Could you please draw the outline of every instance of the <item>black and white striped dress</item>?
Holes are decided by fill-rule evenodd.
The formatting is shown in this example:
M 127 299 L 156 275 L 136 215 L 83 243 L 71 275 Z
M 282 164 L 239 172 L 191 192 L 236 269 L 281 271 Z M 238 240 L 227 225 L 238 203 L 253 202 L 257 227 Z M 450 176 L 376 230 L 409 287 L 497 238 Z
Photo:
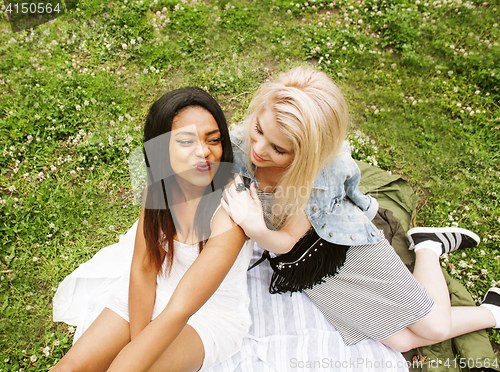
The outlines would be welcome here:
M 368 339 L 382 341 L 421 319 L 430 312 L 434 303 L 433 299 L 418 282 L 401 260 L 387 240 L 384 239 L 377 243 L 349 247 L 344 264 L 335 275 L 326 277 L 324 282 L 304 291 L 327 319 L 339 332 L 347 346 Z M 271 194 L 259 191 L 259 197 L 263 205 L 264 217 L 267 226 L 272 229 L 270 218 L 270 204 L 274 199 Z
M 402 330 L 421 319 L 430 312 L 434 302 L 432 298 L 418 282 L 401 260 L 387 240 L 384 239 L 377 243 L 350 247 L 347 252 L 345 263 L 336 275 L 325 278 L 325 282 L 304 291 L 311 299 L 332 325 L 333 324 L 342 336 L 346 345 L 354 344 L 368 338 L 379 341 L 387 338 Z

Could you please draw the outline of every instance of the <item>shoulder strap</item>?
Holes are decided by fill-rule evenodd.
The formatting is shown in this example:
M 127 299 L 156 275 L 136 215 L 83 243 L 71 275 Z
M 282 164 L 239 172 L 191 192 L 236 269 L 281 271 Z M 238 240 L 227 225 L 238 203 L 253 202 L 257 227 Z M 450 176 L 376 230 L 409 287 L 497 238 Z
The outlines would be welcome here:
M 260 259 L 254 263 L 251 267 L 249 267 L 247 271 L 249 271 L 263 262 L 267 259 L 269 260 L 271 258 L 269 252 L 265 250 L 264 251 Z

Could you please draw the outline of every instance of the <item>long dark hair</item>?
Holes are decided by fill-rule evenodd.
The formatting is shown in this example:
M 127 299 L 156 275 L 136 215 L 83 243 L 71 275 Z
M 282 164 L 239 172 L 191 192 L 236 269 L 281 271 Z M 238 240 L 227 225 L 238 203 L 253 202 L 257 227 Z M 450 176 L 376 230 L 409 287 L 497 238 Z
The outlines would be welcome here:
M 211 218 L 219 204 L 224 186 L 229 182 L 232 172 L 233 156 L 229 134 L 225 117 L 221 108 L 212 96 L 201 89 L 193 87 L 186 87 L 171 91 L 165 94 L 152 105 L 146 119 L 143 143 L 145 144 L 154 138 L 170 132 L 172 128 L 172 123 L 175 116 L 186 107 L 195 106 L 201 107 L 209 111 L 217 123 L 222 139 L 222 146 L 223 152 L 218 170 L 213 178 L 212 184 L 208 186 L 198 205 L 195 215 L 194 224 L 194 230 L 198 236 L 200 252 L 210 235 L 211 226 Z M 176 231 L 175 216 L 169 207 L 169 200 L 172 201 L 172 190 L 179 187 L 174 177 L 170 176 L 160 180 L 154 178 L 150 166 L 152 162 L 148 157 L 144 144 L 143 149 L 148 169 L 148 186 L 145 206 L 144 229 L 145 241 L 150 263 L 154 265 L 159 273 L 161 273 L 163 262 L 167 260 L 167 272 L 170 270 L 174 256 L 174 247 L 173 242 Z M 162 157 L 160 173 L 168 175 L 174 174 L 168 157 L 169 151 L 168 141 L 162 141 L 160 148 L 154 149 L 160 151 Z M 165 246 L 166 254 L 162 254 L 162 246 Z

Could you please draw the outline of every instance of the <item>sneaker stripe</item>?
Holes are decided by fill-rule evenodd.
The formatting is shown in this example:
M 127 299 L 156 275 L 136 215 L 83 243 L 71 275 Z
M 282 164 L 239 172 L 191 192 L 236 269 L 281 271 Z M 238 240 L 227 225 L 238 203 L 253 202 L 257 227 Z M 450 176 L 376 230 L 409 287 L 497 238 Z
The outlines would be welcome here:
M 452 233 L 448 233 L 447 231 L 446 235 L 450 242 L 450 251 L 452 250 L 451 248 L 453 247 L 457 247 L 455 237 L 456 236 Z
M 442 242 L 444 250 L 444 253 L 448 253 L 450 248 L 450 245 L 448 239 L 447 240 L 444 234 L 437 232 L 435 235 L 439 237 L 439 238 Z
M 456 245 L 457 249 L 461 248 L 462 240 L 462 234 L 455 234 L 456 236 Z

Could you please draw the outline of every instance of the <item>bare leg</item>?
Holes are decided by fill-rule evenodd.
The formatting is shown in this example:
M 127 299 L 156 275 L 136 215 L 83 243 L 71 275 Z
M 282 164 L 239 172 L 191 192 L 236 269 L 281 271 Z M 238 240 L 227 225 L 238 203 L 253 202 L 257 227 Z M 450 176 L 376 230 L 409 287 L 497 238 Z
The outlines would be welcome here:
M 427 249 L 420 249 L 416 254 L 415 268 L 413 274 L 417 281 L 425 288 L 427 292 L 434 300 L 434 305 L 431 311 L 423 318 L 419 321 L 409 326 L 410 330 L 417 335 L 429 340 L 441 341 L 448 338 L 452 325 L 450 300 L 447 285 L 443 275 L 439 261 L 439 257 L 431 250 Z
M 448 252 L 460 249 L 473 247 L 480 243 L 480 238 L 474 233 L 464 229 L 454 228 L 413 228 L 408 233 L 408 238 L 415 249 L 416 257 L 414 276 L 434 300 L 434 305 L 431 311 L 419 321 L 412 324 L 407 328 L 380 342 L 396 350 L 406 351 L 416 347 L 430 345 L 467 333 L 496 326 L 496 320 L 494 314 L 488 308 L 475 306 L 465 307 L 451 307 L 448 289 L 439 262 L 439 255 L 443 252 Z
M 191 327 L 191 326 L 186 325 L 182 331 L 168 348 L 156 361 L 148 371 L 149 372 L 194 372 L 200 369 L 204 360 L 204 348 L 201 340 L 197 332 Z
M 487 328 L 494 327 L 496 323 L 493 315 L 488 309 L 476 306 L 464 307 L 451 307 L 447 285 L 440 266 L 438 257 L 432 250 L 426 249 L 416 251 L 416 258 L 414 276 L 434 300 L 434 305 L 431 311 L 425 317 L 409 326 L 409 327 L 382 341 L 386 345 L 398 351 L 406 351 L 417 347 L 431 345 L 460 335 Z
M 105 308 L 97 318 L 78 340 L 69 351 L 51 370 L 51 372 L 70 371 L 90 371 L 95 372 L 106 371 L 113 360 L 120 351 L 130 340 L 129 323 L 110 309 Z
M 452 322 L 451 331 L 448 338 L 452 338 L 468 333 L 479 330 L 493 327 L 495 324 L 495 320 L 491 312 L 485 308 L 477 306 L 471 306 L 467 307 L 451 307 L 451 318 Z M 404 352 L 417 347 L 431 345 L 443 341 L 447 338 L 440 340 L 433 340 L 420 336 L 413 332 L 410 328 L 407 328 L 380 342 L 388 346 L 397 351 Z

